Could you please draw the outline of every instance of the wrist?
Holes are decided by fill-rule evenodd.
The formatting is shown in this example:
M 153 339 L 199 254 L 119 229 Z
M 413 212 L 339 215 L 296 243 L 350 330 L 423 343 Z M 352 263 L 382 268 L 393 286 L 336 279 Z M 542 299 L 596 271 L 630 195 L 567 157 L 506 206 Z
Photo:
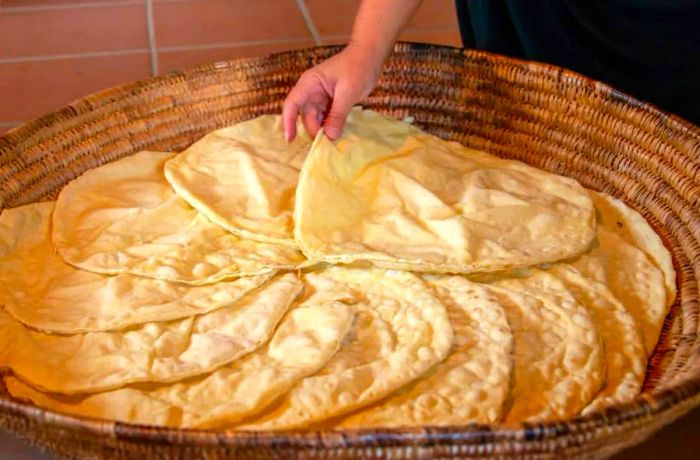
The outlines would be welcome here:
M 372 79 L 376 81 L 379 77 L 383 65 L 388 55 L 388 50 L 383 50 L 371 43 L 366 43 L 352 39 L 346 46 L 343 53 L 365 72 L 371 75 Z
M 369 41 L 360 37 L 352 36 L 345 49 L 352 54 L 375 64 L 381 65 L 387 57 L 392 46 L 392 42 L 385 46 L 372 41 Z

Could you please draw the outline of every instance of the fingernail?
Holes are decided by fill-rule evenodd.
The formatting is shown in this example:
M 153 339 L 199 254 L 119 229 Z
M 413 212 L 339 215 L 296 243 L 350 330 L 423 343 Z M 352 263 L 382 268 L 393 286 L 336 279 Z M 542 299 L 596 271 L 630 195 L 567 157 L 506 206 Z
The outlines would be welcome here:
M 337 139 L 340 135 L 340 131 L 338 128 L 334 127 L 326 127 L 325 126 L 324 131 L 329 139 L 333 140 Z

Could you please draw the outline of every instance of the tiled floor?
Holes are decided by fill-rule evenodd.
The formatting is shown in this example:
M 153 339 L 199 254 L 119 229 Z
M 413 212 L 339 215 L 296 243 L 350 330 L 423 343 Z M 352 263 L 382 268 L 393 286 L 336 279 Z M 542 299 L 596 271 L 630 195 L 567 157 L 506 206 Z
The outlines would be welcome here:
M 420 41 L 457 46 L 461 45 L 455 9 L 453 0 L 424 0 L 421 6 L 400 39 L 412 41 Z M 332 44 L 344 42 L 350 34 L 354 17 L 361 0 L 304 0 L 322 44 Z
M 240 57 L 247 57 L 320 44 L 343 43 L 347 41 L 359 0 L 0 0 L 0 132 L 58 108 L 77 98 L 110 86 L 192 66 Z M 424 0 L 424 4 L 401 39 L 459 46 L 460 42 L 453 0 Z

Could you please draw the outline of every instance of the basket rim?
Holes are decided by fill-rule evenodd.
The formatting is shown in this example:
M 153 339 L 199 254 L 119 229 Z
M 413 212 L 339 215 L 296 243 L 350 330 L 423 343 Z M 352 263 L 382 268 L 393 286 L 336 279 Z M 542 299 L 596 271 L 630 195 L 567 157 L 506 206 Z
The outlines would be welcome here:
M 667 112 L 650 102 L 641 100 L 606 83 L 589 77 L 569 69 L 539 61 L 522 59 L 484 51 L 451 46 L 409 41 L 397 41 L 393 51 L 400 51 L 402 47 L 411 50 L 435 50 L 452 52 L 472 59 L 480 58 L 496 62 L 500 64 L 515 67 L 527 67 L 529 71 L 542 75 L 554 76 L 560 80 L 565 77 L 579 86 L 588 86 L 598 93 L 613 97 L 624 103 L 648 112 L 662 119 L 671 121 L 688 134 L 700 138 L 700 127 L 680 116 Z M 344 45 L 324 45 L 306 47 L 288 51 L 283 51 L 261 56 L 219 61 L 182 70 L 174 70 L 164 74 L 117 85 L 83 96 L 51 112 L 28 121 L 0 134 L 0 149 L 4 140 L 9 148 L 17 144 L 9 139 L 13 137 L 23 138 L 48 125 L 57 118 L 65 120 L 77 117 L 81 114 L 72 107 L 89 99 L 105 96 L 110 93 L 128 93 L 132 90 L 144 91 L 160 83 L 169 81 L 176 77 L 186 77 L 204 73 L 208 71 L 233 67 L 243 64 L 255 64 L 271 58 L 298 55 L 310 55 L 309 64 L 313 63 L 311 56 L 314 51 L 341 51 Z
M 687 406 L 687 410 L 700 402 L 700 375 L 688 377 L 654 394 L 644 393 L 631 403 L 611 406 L 588 415 L 539 423 L 521 423 L 514 426 L 474 424 L 454 426 L 374 429 L 251 431 L 210 430 L 143 425 L 72 415 L 40 408 L 28 402 L 21 402 L 0 394 L 0 410 L 7 411 L 38 421 L 101 435 L 109 433 L 121 440 L 147 440 L 162 439 L 176 445 L 194 442 L 201 446 L 206 445 L 219 446 L 231 443 L 248 447 L 322 447 L 326 449 L 339 449 L 390 446 L 410 440 L 414 445 L 459 444 L 503 443 L 517 441 L 565 440 L 567 445 L 574 446 L 586 442 L 573 435 L 602 429 L 611 434 L 632 421 L 661 415 L 681 406 Z M 313 52 L 330 52 L 342 50 L 342 45 L 309 47 L 270 54 L 266 56 L 237 59 L 202 65 L 112 87 L 77 99 L 63 107 L 11 129 L 0 135 L 0 151 L 17 147 L 25 139 L 51 124 L 79 117 L 83 113 L 74 107 L 81 104 L 88 105 L 88 100 L 113 95 L 126 96 L 135 92 L 146 92 L 155 86 L 169 83 L 178 78 L 190 78 L 208 72 L 242 66 L 253 66 L 273 58 L 306 57 L 310 66 L 317 61 Z M 700 128 L 684 118 L 664 111 L 653 104 L 640 100 L 605 83 L 555 65 L 505 56 L 488 52 L 441 45 L 401 41 L 395 45 L 394 51 L 437 51 L 458 54 L 470 60 L 484 60 L 497 63 L 506 67 L 525 69 L 533 74 L 559 80 L 566 79 L 568 85 L 587 88 L 595 93 L 612 98 L 649 114 L 700 141 Z

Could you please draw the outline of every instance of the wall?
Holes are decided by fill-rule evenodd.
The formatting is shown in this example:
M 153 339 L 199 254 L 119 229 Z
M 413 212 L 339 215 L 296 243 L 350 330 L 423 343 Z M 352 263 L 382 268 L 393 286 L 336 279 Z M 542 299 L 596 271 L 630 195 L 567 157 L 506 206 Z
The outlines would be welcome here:
M 335 44 L 347 41 L 359 0 L 0 0 L 0 132 L 60 107 L 81 96 L 118 84 L 201 64 L 322 44 Z M 460 45 L 453 0 L 424 0 L 422 7 L 401 38 L 405 40 L 455 45 Z

